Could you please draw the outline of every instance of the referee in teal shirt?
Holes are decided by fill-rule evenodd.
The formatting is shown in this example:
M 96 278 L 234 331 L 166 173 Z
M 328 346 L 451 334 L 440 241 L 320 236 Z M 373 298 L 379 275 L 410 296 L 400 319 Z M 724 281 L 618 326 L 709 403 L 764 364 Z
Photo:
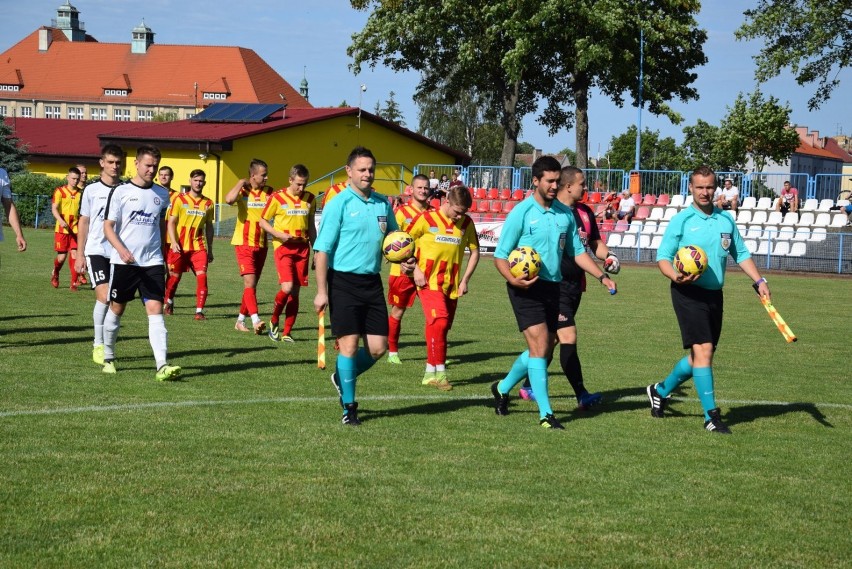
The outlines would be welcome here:
M 508 393 L 527 376 L 530 380 L 540 412 L 540 425 L 545 428 L 563 429 L 553 414 L 549 401 L 547 385 L 547 366 L 554 346 L 559 312 L 559 284 L 562 278 L 561 265 L 563 254 L 573 256 L 579 266 L 614 291 L 615 285 L 587 254 L 579 236 L 572 211 L 555 199 L 561 172 L 560 163 L 551 156 L 542 156 L 532 166 L 533 195 L 516 206 L 507 217 L 502 229 L 494 256 L 495 266 L 507 282 L 507 290 L 520 331 L 524 334 L 528 349 L 517 358 L 509 373 L 502 381 L 492 384 L 491 390 L 495 400 L 495 413 L 502 416 L 508 414 Z M 537 277 L 531 279 L 512 276 L 507 259 L 512 250 L 520 246 L 530 246 L 538 252 L 542 259 L 542 267 Z
M 672 281 L 671 290 L 672 303 L 678 320 L 684 348 L 691 352 L 676 363 L 671 373 L 663 382 L 646 386 L 646 392 L 650 400 L 652 417 L 663 418 L 669 394 L 692 376 L 704 413 L 704 427 L 713 433 L 730 434 L 730 429 L 722 422 L 720 409 L 716 407 L 712 366 L 713 355 L 720 337 L 723 317 L 723 288 L 727 259 L 729 255 L 754 282 L 761 297 L 771 295 L 766 280 L 761 277 L 730 214 L 714 206 L 713 201 L 716 179 L 714 171 L 704 165 L 691 173 L 690 182 L 693 204 L 673 217 L 664 235 L 657 254 L 657 261 L 660 271 Z M 683 275 L 674 268 L 672 261 L 677 251 L 687 245 L 697 245 L 707 253 L 708 267 L 701 275 Z
M 315 273 L 317 290 L 313 305 L 318 312 L 329 306 L 332 334 L 337 338 L 339 349 L 335 372 L 331 378 L 338 392 L 343 408 L 342 424 L 352 426 L 359 426 L 355 393 L 357 376 L 369 369 L 387 351 L 388 317 L 381 277 L 381 246 L 386 233 L 399 229 L 388 199 L 371 188 L 375 175 L 375 159 L 370 150 L 358 146 L 350 153 L 345 170 L 349 178 L 348 187 L 327 204 L 323 210 L 318 234 L 313 247 L 315 256 Z M 403 263 L 403 270 L 413 271 L 414 260 Z M 364 345 L 358 348 L 361 337 Z

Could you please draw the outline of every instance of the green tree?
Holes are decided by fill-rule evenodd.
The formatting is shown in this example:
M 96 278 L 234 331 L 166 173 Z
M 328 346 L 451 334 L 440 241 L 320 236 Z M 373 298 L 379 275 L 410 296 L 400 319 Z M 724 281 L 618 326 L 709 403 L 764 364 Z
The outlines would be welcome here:
M 177 121 L 179 116 L 176 110 L 166 111 L 155 114 L 152 118 L 152 122 L 170 122 Z
M 565 155 L 568 159 L 571 165 L 577 165 L 577 153 L 573 150 L 567 147 L 558 152 L 560 154 Z
M 421 78 L 416 93 L 419 97 L 439 88 L 447 106 L 457 103 L 462 93 L 475 84 L 488 107 L 494 109 L 504 136 L 499 164 L 512 165 L 523 117 L 534 110 L 546 87 L 555 84 L 552 74 L 553 32 L 551 1 L 542 4 L 541 0 L 350 0 L 353 8 L 370 12 L 365 28 L 354 35 L 347 52 L 353 59 L 352 69 L 357 75 L 365 63 L 374 66 L 380 63 L 396 71 L 419 70 Z M 434 34 L 437 21 L 441 23 L 442 33 Z
M 395 100 L 395 92 L 390 90 L 388 99 L 385 102 L 384 108 L 380 108 L 378 101 L 376 104 L 376 109 L 375 114 L 388 121 L 396 124 L 402 127 L 406 126 L 401 110 L 398 104 Z
M 516 154 L 531 154 L 536 150 L 533 144 L 526 142 L 518 142 L 516 149 Z
M 470 156 L 474 162 L 485 164 L 498 164 L 500 159 L 503 139 L 502 130 L 496 119 L 496 114 L 489 109 L 475 89 L 470 88 L 461 92 L 454 103 L 449 103 L 442 97 L 442 88 L 418 94 L 415 99 L 418 109 L 419 133 L 452 148 L 462 150 Z
M 720 127 L 721 135 L 718 141 L 719 152 L 736 160 L 736 169 L 743 169 L 750 158 L 754 166 L 754 171 L 761 173 L 769 160 L 782 164 L 787 163 L 799 143 L 799 136 L 790 126 L 790 105 L 781 105 L 776 97 L 772 96 L 767 100 L 757 88 L 748 98 L 743 93 L 739 93 L 732 107 L 728 107 L 728 111 Z
M 678 146 L 672 137 L 660 138 L 659 131 L 652 131 L 646 128 L 641 133 L 640 168 L 646 170 L 682 170 L 686 162 L 682 148 Z M 616 169 L 633 170 L 635 165 L 635 153 L 636 125 L 631 125 L 625 132 L 612 138 L 608 155 L 610 167 Z
M 747 20 L 736 33 L 736 38 L 748 40 L 760 38 L 764 39 L 764 47 L 755 58 L 757 65 L 756 79 L 761 82 L 778 75 L 782 69 L 789 68 L 795 76 L 798 84 L 803 85 L 817 81 L 818 85 L 808 104 L 810 110 L 816 109 L 831 96 L 832 92 L 840 83 L 836 76 L 842 68 L 849 67 L 852 57 L 852 0 L 759 0 L 757 7 L 743 12 Z
M 557 70 L 557 83 L 553 87 L 540 121 L 549 127 L 552 133 L 576 120 L 577 165 L 583 169 L 588 164 L 588 105 L 592 88 L 598 89 L 620 107 L 624 105 L 625 95 L 638 102 L 640 54 L 644 54 L 643 65 L 642 102 L 652 114 L 666 116 L 677 125 L 683 118 L 666 104 L 673 99 L 684 101 L 698 98 L 698 92 L 692 85 L 698 75 L 690 71 L 707 62 L 702 47 L 708 35 L 698 27 L 695 17 L 700 8 L 699 0 L 659 0 L 652 2 L 635 2 L 631 0 L 598 0 L 594 2 L 578 2 L 571 0 L 561 0 L 546 3 L 555 7 L 553 25 L 548 27 L 548 33 L 557 33 L 550 39 L 559 52 L 555 55 Z M 644 30 L 644 48 L 640 50 L 640 30 Z
M 25 171 L 27 163 L 26 158 L 26 147 L 15 135 L 13 130 L 5 121 L 4 117 L 0 116 L 0 167 L 6 169 L 10 176 Z

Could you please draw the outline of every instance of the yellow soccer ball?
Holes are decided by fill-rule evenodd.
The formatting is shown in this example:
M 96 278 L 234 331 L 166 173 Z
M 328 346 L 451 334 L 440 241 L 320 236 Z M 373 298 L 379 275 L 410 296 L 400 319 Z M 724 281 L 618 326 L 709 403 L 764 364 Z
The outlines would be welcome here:
M 683 247 L 677 251 L 673 261 L 674 267 L 680 272 L 685 275 L 700 275 L 706 270 L 708 263 L 707 255 L 703 249 L 694 245 L 689 245 Z
M 540 271 L 542 263 L 539 253 L 531 247 L 527 246 L 521 246 L 516 248 L 508 255 L 508 260 L 510 271 L 514 277 L 532 279 L 538 275 Z
M 404 231 L 393 231 L 385 236 L 382 246 L 382 253 L 387 260 L 392 263 L 401 263 L 414 256 L 416 251 L 416 246 L 414 240 L 410 234 Z

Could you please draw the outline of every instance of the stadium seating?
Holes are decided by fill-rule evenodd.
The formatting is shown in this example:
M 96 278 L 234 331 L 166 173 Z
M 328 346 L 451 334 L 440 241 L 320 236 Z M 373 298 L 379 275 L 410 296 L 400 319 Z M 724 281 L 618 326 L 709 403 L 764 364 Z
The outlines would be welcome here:
M 512 195 L 512 191 L 508 188 L 504 188 L 500 190 L 498 199 L 503 200 L 510 200 Z
M 636 213 L 633 219 L 641 221 L 647 219 L 650 214 L 650 208 L 643 205 L 637 209 Z
M 757 201 L 754 196 L 749 196 L 744 198 L 742 203 L 739 207 L 739 210 L 751 210 L 756 209 L 756 205 Z
M 812 231 L 809 241 L 818 242 L 825 241 L 827 237 L 827 231 L 825 227 L 815 227 Z
M 488 201 L 483 199 L 476 202 L 476 212 L 480 213 L 484 213 L 488 212 L 489 207 L 489 203 Z
M 662 194 L 657 198 L 656 205 L 659 206 L 667 206 L 670 204 L 671 196 L 670 194 Z
M 607 247 L 617 247 L 621 246 L 622 234 L 612 232 L 614 233 L 609 233 L 606 244 L 607 244 Z
M 736 221 L 737 224 L 747 224 L 751 222 L 752 218 L 752 211 L 744 209 L 740 209 L 737 214 Z
M 790 252 L 790 243 L 787 241 L 778 241 L 775 245 L 772 252 L 773 255 L 782 255 L 787 256 Z
M 813 212 L 805 212 L 800 215 L 797 225 L 800 226 L 804 226 L 809 227 L 815 225 L 815 217 Z
M 831 217 L 830 213 L 826 212 L 818 213 L 814 222 L 812 225 L 815 227 L 824 227 L 822 228 L 828 227 L 831 223 Z
M 760 225 L 750 225 L 744 237 L 748 239 L 760 239 L 762 235 L 763 231 Z
M 624 220 L 618 220 L 615 225 L 614 230 L 616 232 L 625 232 L 629 228 L 629 224 Z
M 512 195 L 511 199 L 515 201 L 520 201 L 524 199 L 524 191 L 520 189 L 516 189 L 512 194 Z
M 646 194 L 643 199 L 642 201 L 642 205 L 645 206 L 654 206 L 656 203 L 656 196 L 653 194 Z
M 766 197 L 761 197 L 757 202 L 755 209 L 760 210 L 770 210 L 773 206 L 773 202 L 772 198 Z
M 502 212 L 502 202 L 498 200 L 495 200 L 490 202 L 489 212 L 493 214 L 498 214 Z
M 792 257 L 800 257 L 806 255 L 806 243 L 802 242 L 793 242 L 788 255 Z
M 783 218 L 781 225 L 784 226 L 796 226 L 799 221 L 799 214 L 795 212 L 788 212 Z
M 686 208 L 691 206 L 694 200 L 693 196 L 689 195 L 684 198 L 684 203 L 683 208 Z
M 780 225 L 783 219 L 783 214 L 779 211 L 772 211 L 768 213 L 768 217 L 766 223 L 766 224 L 771 225 Z
M 491 200 L 495 200 L 499 199 L 499 190 L 496 188 L 490 188 L 487 192 L 486 199 Z
M 764 210 L 758 210 L 754 212 L 751 224 L 762 225 L 767 223 L 768 212 Z
M 662 235 L 654 235 L 652 239 L 650 244 L 650 248 L 655 250 L 658 249 L 662 241 Z
M 601 193 L 596 191 L 595 191 L 593 192 L 589 192 L 588 195 L 588 203 L 592 204 L 596 204 L 601 203 L 601 198 L 602 200 Z
M 757 250 L 753 253 L 760 255 L 768 255 L 770 251 L 769 250 L 769 240 L 763 240 L 758 243 Z
M 819 204 L 819 200 L 814 198 L 806 199 L 800 210 L 804 212 L 811 211 L 815 211 Z
M 647 219 L 650 220 L 658 221 L 663 219 L 666 208 L 660 207 L 655 207 L 651 209 L 651 210 L 649 215 Z
M 793 237 L 793 241 L 805 241 L 809 240 L 811 233 L 810 229 L 808 227 L 800 226 L 795 230 Z
M 745 238 L 744 243 L 748 251 L 752 254 L 756 253 L 758 245 L 757 241 L 753 239 L 746 239 Z
M 641 230 L 641 234 L 646 235 L 651 235 L 655 234 L 658 224 L 654 221 L 646 221 L 642 226 Z
M 606 232 L 610 232 L 614 230 L 615 222 L 615 221 L 610 219 L 608 220 L 603 220 L 601 223 L 599 228 L 601 232 L 606 231 Z
M 513 201 L 504 201 L 502 207 L 502 213 L 504 214 L 508 214 L 515 206 L 517 202 Z
M 678 208 L 684 207 L 684 196 L 680 194 L 676 194 L 671 197 L 668 207 L 677 209 Z M 659 205 L 659 200 L 658 203 Z
M 640 234 L 638 244 L 639 248 L 646 249 L 650 248 L 652 240 L 652 235 Z
M 838 199 L 836 203 L 836 206 L 842 208 L 846 208 L 844 207 L 850 205 L 850 200 L 846 199 Z
M 626 233 L 622 236 L 621 243 L 621 247 L 630 248 L 635 248 L 637 244 L 636 241 L 636 235 L 632 233 Z
M 482 200 L 486 199 L 486 190 L 483 188 L 475 188 L 473 191 L 473 198 L 476 200 Z
M 678 213 L 678 209 L 675 207 L 667 207 L 665 211 L 664 215 L 662 220 L 669 221 Z
M 829 212 L 830 208 L 834 206 L 834 200 L 830 199 L 822 199 L 819 203 L 817 210 L 819 212 Z
M 836 228 L 840 228 L 845 227 L 848 222 L 848 218 L 846 213 L 835 213 L 832 218 L 829 227 Z
M 661 221 L 658 226 L 656 230 L 656 234 L 660 235 L 664 235 L 665 231 L 669 224 L 667 221 Z

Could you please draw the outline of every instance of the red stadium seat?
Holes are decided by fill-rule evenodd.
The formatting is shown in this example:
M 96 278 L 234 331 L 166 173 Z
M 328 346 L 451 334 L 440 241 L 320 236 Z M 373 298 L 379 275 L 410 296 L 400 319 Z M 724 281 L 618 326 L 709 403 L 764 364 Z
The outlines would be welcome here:
M 481 200 L 486 199 L 486 190 L 483 188 L 475 188 L 473 191 L 473 198 L 477 200 Z
M 511 195 L 512 193 L 510 189 L 509 188 L 505 188 L 501 190 L 500 189 L 499 198 L 497 199 L 503 200 L 507 200 L 511 199 Z
M 617 232 L 626 232 L 629 227 L 629 223 L 625 220 L 619 220 L 615 225 L 614 231 Z
M 511 201 L 505 201 L 504 203 L 503 201 L 502 213 L 507 214 L 514 208 L 517 202 Z
M 489 222 L 494 221 L 494 215 L 490 213 L 485 213 L 481 214 L 481 221 L 485 222 Z
M 646 194 L 642 202 L 642 205 L 649 206 L 655 206 L 657 197 L 653 194 Z
M 602 221 L 599 228 L 601 232 L 610 232 L 614 230 L 615 225 L 615 221 L 611 219 L 607 219 Z
M 502 202 L 498 200 L 495 200 L 491 202 L 489 210 L 492 213 L 497 214 L 501 212 L 502 210 Z
M 487 194 L 486 199 L 490 200 L 494 200 L 499 199 L 499 190 L 496 188 L 490 188 L 487 192 Z
M 524 199 L 524 191 L 520 189 L 516 189 L 512 194 L 511 199 L 516 201 L 520 201 Z
M 670 202 L 671 196 L 668 194 L 661 194 L 658 198 L 656 204 L 658 206 L 667 206 Z
M 588 199 L 588 203 L 593 204 L 597 204 L 601 202 L 601 196 L 600 192 L 592 191 L 594 192 L 587 192 Z
M 489 202 L 486 200 L 479 200 L 476 205 L 476 211 L 479 213 L 483 213 L 488 212 L 489 208 Z
M 644 220 L 648 218 L 650 214 L 650 207 L 643 205 L 638 208 L 636 213 L 633 219 L 638 220 Z

